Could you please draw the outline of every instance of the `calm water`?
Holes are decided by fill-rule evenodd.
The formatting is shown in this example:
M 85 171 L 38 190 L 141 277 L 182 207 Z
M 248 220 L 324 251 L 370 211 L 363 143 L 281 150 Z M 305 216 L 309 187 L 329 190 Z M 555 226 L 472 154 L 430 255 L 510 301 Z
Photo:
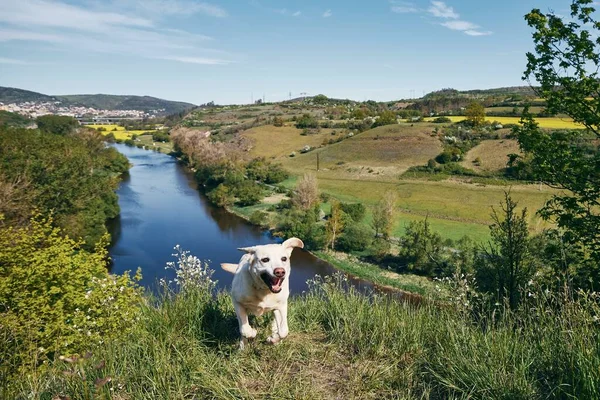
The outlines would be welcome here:
M 173 247 L 178 244 L 199 258 L 209 260 L 219 287 L 231 287 L 232 276 L 219 268 L 221 262 L 238 262 L 242 254 L 236 248 L 276 242 L 269 234 L 243 220 L 209 204 L 205 197 L 199 193 L 192 175 L 171 156 L 117 144 L 115 146 L 133 165 L 121 184 L 118 193 L 121 213 L 111 226 L 113 241 L 110 252 L 113 261 L 112 272 L 121 273 L 127 270 L 135 271 L 139 265 L 142 269 L 144 286 L 152 288 L 160 278 L 173 279 L 172 270 L 165 270 L 166 262 L 175 260 Z M 323 276 L 336 272 L 331 266 L 306 252 L 295 249 L 291 259 L 292 270 L 290 284 L 292 293 L 299 293 L 307 289 L 306 281 L 316 274 Z M 370 288 L 369 284 L 354 280 L 354 284 L 362 288 Z

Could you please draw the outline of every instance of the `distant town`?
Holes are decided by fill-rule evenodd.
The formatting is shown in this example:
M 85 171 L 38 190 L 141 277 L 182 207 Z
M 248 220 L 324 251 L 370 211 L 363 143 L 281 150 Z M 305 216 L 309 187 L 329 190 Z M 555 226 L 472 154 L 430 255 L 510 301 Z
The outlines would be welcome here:
M 114 122 L 123 119 L 142 119 L 155 118 L 165 110 L 161 109 L 147 111 L 135 110 L 112 110 L 98 109 L 90 107 L 73 105 L 66 105 L 59 101 L 49 102 L 26 101 L 28 102 L 23 102 L 7 104 L 0 102 L 0 110 L 17 113 L 34 119 L 40 116 L 51 114 L 69 116 L 76 118 L 81 122 L 102 123 Z

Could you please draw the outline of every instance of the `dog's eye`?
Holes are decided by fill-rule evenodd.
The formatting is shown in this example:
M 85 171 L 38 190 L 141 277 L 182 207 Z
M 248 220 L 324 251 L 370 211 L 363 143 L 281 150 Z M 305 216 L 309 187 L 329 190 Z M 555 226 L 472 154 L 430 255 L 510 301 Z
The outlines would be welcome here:
M 281 261 L 286 262 L 287 261 L 287 257 L 283 257 L 282 256 Z
M 261 261 L 261 262 L 266 263 L 267 263 L 271 260 L 270 259 L 265 257 L 266 258 L 262 258 Z

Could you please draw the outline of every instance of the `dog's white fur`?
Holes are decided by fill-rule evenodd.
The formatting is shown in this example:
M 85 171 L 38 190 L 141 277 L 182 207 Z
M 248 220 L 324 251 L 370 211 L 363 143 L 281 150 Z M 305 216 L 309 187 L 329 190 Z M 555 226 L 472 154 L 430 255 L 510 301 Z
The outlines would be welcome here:
M 248 339 L 256 337 L 257 331 L 249 325 L 248 314 L 260 316 L 267 311 L 273 311 L 275 316 L 272 326 L 272 333 L 266 341 L 275 344 L 287 336 L 289 332 L 287 321 L 287 306 L 289 294 L 290 262 L 291 253 L 295 247 L 304 248 L 303 242 L 297 238 L 291 238 L 280 244 L 271 244 L 238 249 L 247 253 L 241 257 L 239 264 L 221 264 L 222 268 L 227 271 L 235 274 L 233 280 L 231 294 L 239 325 L 239 330 L 241 335 L 240 346 L 242 350 Z M 266 283 L 260 275 L 276 280 L 275 269 L 281 275 L 281 267 L 285 272 L 283 282 L 274 285 Z M 281 289 L 276 293 L 272 288 Z

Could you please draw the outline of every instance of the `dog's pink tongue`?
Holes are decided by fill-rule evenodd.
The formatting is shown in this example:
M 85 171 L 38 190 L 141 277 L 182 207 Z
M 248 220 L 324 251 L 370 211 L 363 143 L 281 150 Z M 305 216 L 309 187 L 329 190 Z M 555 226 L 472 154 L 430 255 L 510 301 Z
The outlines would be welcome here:
M 281 278 L 274 277 L 271 279 L 272 289 L 275 289 L 273 290 L 278 291 L 281 287 Z

